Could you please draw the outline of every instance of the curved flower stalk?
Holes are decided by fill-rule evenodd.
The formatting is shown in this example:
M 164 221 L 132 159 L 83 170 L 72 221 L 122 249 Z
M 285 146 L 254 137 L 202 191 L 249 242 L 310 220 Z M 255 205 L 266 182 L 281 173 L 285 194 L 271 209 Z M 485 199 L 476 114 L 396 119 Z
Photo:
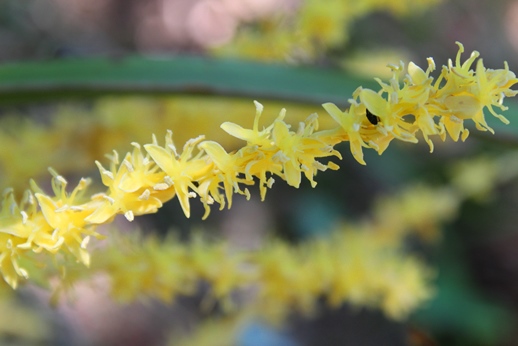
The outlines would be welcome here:
M 120 161 L 116 151 L 111 157 L 110 170 L 97 163 L 103 183 L 109 190 L 94 195 L 89 199 L 83 197 L 89 180 L 83 179 L 70 195 L 66 191 L 67 181 L 52 170 L 55 196 L 51 197 L 34 184 L 19 204 L 11 191 L 5 194 L 0 215 L 0 270 L 4 279 L 15 288 L 19 279 L 27 276 L 27 271 L 19 265 L 19 259 L 31 252 L 70 253 L 80 262 L 88 266 L 89 258 L 86 247 L 91 236 L 100 237 L 94 230 L 97 225 L 110 223 L 117 214 L 123 214 L 130 222 L 136 216 L 155 212 L 166 202 L 177 196 L 185 215 L 190 217 L 190 199 L 198 197 L 205 208 L 205 219 L 209 214 L 211 205 L 215 203 L 231 206 L 232 194 L 237 193 L 249 196 L 249 192 L 243 185 L 252 185 L 258 180 L 261 200 L 274 182 L 274 176 L 295 187 L 300 187 L 303 174 L 314 188 L 316 174 L 327 169 L 338 169 L 338 165 L 327 160 L 333 157 L 342 158 L 334 145 L 349 140 L 353 156 L 364 165 L 363 148 L 372 148 L 381 154 L 393 139 L 416 143 L 420 131 L 433 151 L 430 136 L 437 135 L 444 141 L 448 133 L 453 140 L 465 140 L 468 135 L 463 122 L 471 119 L 479 130 L 491 130 L 484 120 L 484 108 L 502 121 L 507 122 L 494 108 L 507 109 L 502 105 L 504 97 L 517 95 L 511 88 L 518 80 L 507 66 L 500 70 L 485 69 L 480 59 L 475 70 L 471 68 L 479 54 L 475 52 L 462 64 L 460 60 L 463 48 L 460 43 L 456 62 L 443 67 L 440 77 L 434 81 L 430 74 L 435 66 L 431 58 L 426 72 L 411 63 L 402 85 L 398 81 L 404 65 L 392 66 L 395 75 L 387 84 L 380 81 L 381 91 L 358 88 L 353 95 L 350 108 L 344 111 L 330 103 L 323 104 L 324 108 L 338 124 L 337 128 L 319 131 L 316 113 L 300 123 L 296 132 L 284 120 L 287 111 L 283 109 L 270 126 L 261 128 L 259 124 L 264 107 L 256 101 L 256 114 L 252 129 L 246 129 L 234 123 L 226 122 L 221 127 L 230 135 L 247 143 L 239 149 L 229 153 L 215 142 L 205 141 L 203 136 L 188 140 L 180 152 L 173 143 L 172 132 L 168 132 L 163 146 L 153 137 L 152 143 L 141 145 L 133 142 L 134 149 Z

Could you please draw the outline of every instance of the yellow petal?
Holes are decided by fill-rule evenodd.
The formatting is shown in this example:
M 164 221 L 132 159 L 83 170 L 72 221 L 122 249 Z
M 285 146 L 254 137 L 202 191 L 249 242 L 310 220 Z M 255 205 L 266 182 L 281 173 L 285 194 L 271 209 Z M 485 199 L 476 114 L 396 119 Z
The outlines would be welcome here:
M 234 123 L 230 122 L 224 122 L 220 127 L 226 132 L 232 136 L 247 141 L 250 139 L 250 134 L 251 130 L 245 129 L 238 125 Z
M 453 95 L 449 96 L 444 99 L 444 104 L 447 108 L 453 112 L 455 116 L 461 119 L 470 119 L 477 115 L 477 114 L 481 109 L 480 103 L 474 95 L 470 94 L 462 94 L 458 95 Z
M 408 65 L 408 73 L 410 76 L 414 84 L 423 84 L 428 78 L 425 72 L 418 66 L 415 63 L 411 62 Z
M 114 218 L 118 211 L 116 207 L 107 201 L 104 203 L 100 204 L 98 208 L 91 214 L 85 218 L 85 221 L 92 224 L 101 224 L 106 223 L 113 218 Z
M 289 160 L 284 166 L 284 170 L 285 178 L 286 180 L 289 185 L 294 187 L 299 188 L 301 181 L 301 174 L 300 165 L 292 160 Z
M 228 163 L 229 159 L 229 154 L 225 150 L 219 143 L 212 141 L 204 141 L 206 142 L 200 143 L 199 147 L 205 151 L 209 156 L 214 163 L 220 170 L 224 171 Z
M 188 187 L 184 184 L 181 185 L 176 187 L 177 189 L 177 197 L 180 203 L 186 217 L 190 219 L 190 211 L 189 194 Z
M 383 117 L 388 114 L 389 110 L 388 102 L 384 99 L 377 93 L 372 90 L 368 89 L 362 89 L 359 95 L 361 101 L 371 113 L 377 116 Z
M 172 173 L 176 171 L 174 163 L 175 159 L 173 157 L 170 152 L 169 152 L 164 148 L 154 144 L 145 144 L 144 147 L 151 157 L 161 169 L 169 175 L 175 175 Z
M 58 227 L 58 222 L 59 222 L 56 217 L 56 213 L 55 211 L 57 208 L 56 204 L 55 204 L 51 198 L 45 195 L 36 192 L 35 196 L 37 199 L 42 212 L 47 222 L 51 227 L 56 228 Z
M 329 114 L 338 124 L 342 125 L 343 123 L 344 112 L 341 111 L 335 104 L 331 103 L 325 103 L 321 105 L 323 106 L 323 107 Z

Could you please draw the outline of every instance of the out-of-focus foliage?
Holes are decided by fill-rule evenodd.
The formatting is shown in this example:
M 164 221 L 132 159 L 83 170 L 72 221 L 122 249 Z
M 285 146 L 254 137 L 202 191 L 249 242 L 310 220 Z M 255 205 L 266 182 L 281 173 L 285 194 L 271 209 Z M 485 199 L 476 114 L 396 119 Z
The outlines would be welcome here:
M 266 18 L 262 18 L 252 25 L 242 28 L 231 42 L 215 50 L 215 54 L 227 56 L 236 56 L 260 60 L 271 61 L 298 60 L 306 62 L 313 61 L 325 55 L 328 50 L 345 45 L 349 38 L 349 30 L 354 22 L 372 12 L 385 11 L 401 17 L 414 15 L 438 4 L 440 0 L 402 0 L 390 1 L 368 0 L 361 1 L 347 0 L 335 0 L 327 1 L 324 6 L 319 0 L 300 1 L 295 11 L 277 13 Z

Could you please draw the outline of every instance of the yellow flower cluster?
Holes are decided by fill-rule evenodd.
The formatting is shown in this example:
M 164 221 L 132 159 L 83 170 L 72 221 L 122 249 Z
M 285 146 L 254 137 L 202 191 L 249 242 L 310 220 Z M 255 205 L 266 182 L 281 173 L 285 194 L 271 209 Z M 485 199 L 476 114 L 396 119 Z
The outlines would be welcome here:
M 249 274 L 241 266 L 244 262 L 242 254 L 232 254 L 224 243 L 208 243 L 199 236 L 194 237 L 193 241 L 187 244 L 180 242 L 175 238 L 159 239 L 152 237 L 143 238 L 134 235 L 114 236 L 107 247 L 96 251 L 92 261 L 91 267 L 88 272 L 78 270 L 78 279 L 85 275 L 91 277 L 92 273 L 105 273 L 110 278 L 112 295 L 117 300 L 123 302 L 130 302 L 145 297 L 157 298 L 165 302 L 172 302 L 180 295 L 192 295 L 196 293 L 200 281 L 210 283 L 212 288 L 211 294 L 213 299 L 230 299 L 232 291 L 236 290 L 245 285 L 249 278 Z M 64 279 L 64 284 L 70 284 L 74 281 Z
M 44 251 L 54 255 L 61 252 L 73 255 L 77 260 L 88 266 L 90 262 L 90 256 L 86 248 L 91 236 L 101 238 L 99 234 L 95 232 L 95 225 L 89 223 L 85 218 L 95 210 L 95 203 L 80 203 L 86 188 L 90 181 L 82 178 L 77 187 L 70 193 L 66 192 L 67 182 L 63 177 L 52 171 L 53 175 L 52 186 L 55 196 L 51 197 L 46 194 L 33 182 L 33 191 L 27 190 L 19 204 L 16 202 L 13 191 L 9 189 L 5 191 L 0 212 L 1 231 L 0 236 L 0 270 L 4 279 L 11 287 L 16 288 L 20 277 L 28 278 L 28 272 L 19 265 L 19 261 L 29 252 L 40 253 Z
M 351 152 L 357 161 L 364 164 L 362 147 L 371 148 L 382 154 L 394 138 L 413 143 L 419 142 L 416 135 L 420 131 L 432 153 L 434 146 L 429 136 L 438 135 L 444 142 L 447 134 L 456 142 L 460 137 L 463 141 L 469 136 L 469 130 L 464 127 L 464 120 L 472 120 L 478 130 L 494 132 L 485 121 L 484 112 L 486 107 L 492 115 L 506 124 L 510 123 L 506 118 L 496 112 L 495 108 L 502 110 L 508 109 L 503 104 L 503 98 L 515 96 L 517 92 L 510 89 L 518 80 L 505 62 L 504 69 L 493 70 L 484 68 L 482 59 L 478 59 L 475 71 L 471 67 L 480 54 L 474 51 L 468 60 L 461 63 L 461 56 L 464 50 L 463 45 L 457 42 L 459 50 L 454 64 L 450 59 L 447 66 L 443 66 L 440 76 L 435 80 L 429 75 L 435 68 L 434 60 L 428 57 L 428 67 L 426 71 L 411 62 L 404 77 L 402 86 L 399 82 L 404 71 L 404 66 L 402 62 L 398 65 L 389 65 L 393 70 L 393 76 L 388 83 L 377 80 L 381 87 L 380 91 L 359 88 L 354 92 L 350 107 L 344 111 L 329 102 L 322 106 L 342 127 L 342 136 L 350 142 Z
M 282 321 L 291 310 L 309 314 L 316 311 L 322 298 L 332 307 L 338 307 L 345 303 L 358 307 L 378 308 L 394 319 L 402 319 L 431 297 L 432 293 L 430 282 L 433 277 L 432 271 L 416 258 L 406 254 L 397 246 L 387 246 L 375 232 L 363 232 L 340 225 L 334 231 L 332 236 L 308 241 L 298 246 L 278 241 L 270 243 L 256 251 L 233 251 L 223 243 L 209 242 L 198 236 L 190 243 L 183 244 L 172 238 L 159 240 L 153 237 L 141 238 L 132 236 L 114 237 L 109 246 L 94 252 L 90 270 L 75 276 L 76 281 L 87 275 L 104 274 L 111 280 L 110 291 L 114 299 L 125 302 L 134 301 L 140 298 L 156 298 L 169 303 L 180 295 L 196 295 L 201 281 L 211 286 L 205 298 L 207 302 L 218 300 L 230 312 L 238 304 L 254 305 L 247 310 L 266 317 L 271 321 Z M 245 302 L 235 301 L 235 292 L 255 292 L 256 298 Z M 64 285 L 72 285 L 74 280 L 64 278 Z
M 261 288 L 259 294 L 259 310 L 268 315 L 269 320 L 283 320 L 287 314 L 294 309 L 308 313 L 314 312 L 319 300 L 323 298 L 333 309 L 348 303 L 356 307 L 378 308 L 393 319 L 403 319 L 432 296 L 430 284 L 432 272 L 416 258 L 405 254 L 396 246 L 387 246 L 376 233 L 356 227 L 339 226 L 329 238 L 313 240 L 298 247 L 291 247 L 277 243 L 259 254 L 257 261 L 259 269 L 257 283 Z
M 173 144 L 172 132 L 168 132 L 162 146 L 154 136 L 152 142 L 144 145 L 133 143 L 134 149 L 121 158 L 114 150 L 109 168 L 96 161 L 106 191 L 85 199 L 85 191 L 90 180 L 84 179 L 69 194 L 66 180 L 54 171 L 52 183 L 55 196 L 49 196 L 35 184 L 19 203 L 11 190 L 5 194 L 0 213 L 0 271 L 8 284 L 15 288 L 20 277 L 27 278 L 27 271 L 20 266 L 19 260 L 30 252 L 56 254 L 61 252 L 72 255 L 76 260 L 88 265 L 90 260 L 86 248 L 91 236 L 100 237 L 95 231 L 97 225 L 110 223 L 117 214 L 122 214 L 131 222 L 135 216 L 156 212 L 163 204 L 176 196 L 186 216 L 190 217 L 190 199 L 198 197 L 205 208 L 204 218 L 208 216 L 212 203 L 231 206 L 233 193 L 250 196 L 247 187 L 258 181 L 262 200 L 274 182 L 274 176 L 284 180 L 291 186 L 299 187 L 303 175 L 315 186 L 314 176 L 320 171 L 339 168 L 334 162 L 321 162 L 322 158 L 341 157 L 334 145 L 349 140 L 352 154 L 358 162 L 364 164 L 362 147 L 372 148 L 381 154 L 393 139 L 416 143 L 416 133 L 421 132 L 432 149 L 430 136 L 439 135 L 443 141 L 448 133 L 455 141 L 460 137 L 465 140 L 469 132 L 464 127 L 464 120 L 473 120 L 479 130 L 491 130 L 484 120 L 484 108 L 503 121 L 508 121 L 493 108 L 505 109 L 502 103 L 505 96 L 514 96 L 516 91 L 508 89 L 518 81 L 508 67 L 497 70 L 486 69 L 479 59 L 474 70 L 470 69 L 479 54 L 475 51 L 468 60 L 462 63 L 460 59 L 463 48 L 461 44 L 456 60 L 443 67 L 440 77 L 436 81 L 429 75 L 435 66 L 431 58 L 426 72 L 411 62 L 402 85 L 397 80 L 404 66 L 393 66 L 394 76 L 388 84 L 380 82 L 382 88 L 379 92 L 360 88 L 355 91 L 349 110 L 341 111 L 334 104 L 324 104 L 324 108 L 339 125 L 338 128 L 319 131 L 317 114 L 310 115 L 294 132 L 284 120 L 286 111 L 282 110 L 270 126 L 261 128 L 259 122 L 264 107 L 256 101 L 256 116 L 251 130 L 229 122 L 223 123 L 221 128 L 231 135 L 247 143 L 241 149 L 229 153 L 217 142 L 205 141 L 203 136 L 188 140 L 181 151 Z
M 273 60 L 300 59 L 304 61 L 313 60 L 321 56 L 323 50 L 339 46 L 347 41 L 349 29 L 356 20 L 370 13 L 377 11 L 386 11 L 398 16 L 403 16 L 422 11 L 437 4 L 441 0 L 399 0 L 395 1 L 377 0 L 365 0 L 361 1 L 347 0 L 328 0 L 324 7 L 319 0 L 302 0 L 294 13 L 279 15 L 272 15 L 267 18 L 262 19 L 254 26 L 245 26 L 239 30 L 234 40 L 229 44 L 215 49 L 215 54 L 235 55 L 256 60 Z

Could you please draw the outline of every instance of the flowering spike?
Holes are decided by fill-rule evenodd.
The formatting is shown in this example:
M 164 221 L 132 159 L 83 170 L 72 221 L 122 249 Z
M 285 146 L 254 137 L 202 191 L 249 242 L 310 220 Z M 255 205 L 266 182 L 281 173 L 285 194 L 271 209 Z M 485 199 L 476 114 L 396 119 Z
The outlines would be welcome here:
M 71 192 L 67 192 L 67 181 L 54 170 L 50 169 L 54 196 L 49 196 L 31 180 L 32 191 L 27 191 L 19 204 L 10 189 L 4 192 L 0 216 L 0 227 L 3 231 L 0 243 L 0 272 L 6 282 L 13 287 L 28 274 L 26 269 L 20 267 L 18 260 L 28 252 L 56 254 L 63 251 L 88 266 L 91 259 L 85 247 L 91 236 L 100 237 L 95 231 L 96 225 L 110 223 L 119 213 L 131 222 L 136 216 L 156 212 L 163 204 L 176 196 L 186 217 L 190 216 L 190 200 L 198 197 L 204 207 L 204 219 L 208 216 L 212 204 L 231 207 L 233 194 L 238 193 L 250 198 L 249 186 L 258 182 L 261 200 L 277 178 L 284 180 L 291 186 L 299 187 L 304 176 L 314 188 L 317 184 L 314 178 L 319 171 L 339 168 L 334 162 L 321 163 L 321 158 L 342 157 L 334 145 L 348 141 L 352 155 L 361 164 L 365 164 L 363 149 L 371 149 L 382 155 L 393 139 L 415 143 L 420 132 L 432 152 L 434 147 L 432 140 L 436 136 L 444 141 L 448 135 L 453 141 L 466 140 L 469 134 L 464 122 L 472 121 L 478 130 L 494 132 L 485 119 L 486 108 L 492 116 L 507 124 L 509 120 L 499 113 L 508 109 L 503 105 L 504 97 L 514 97 L 518 91 L 510 89 L 518 80 L 505 62 L 503 69 L 487 69 L 475 50 L 465 62 L 461 60 L 464 47 L 458 42 L 459 49 L 454 61 L 449 60 L 435 80 L 430 74 L 436 67 L 433 59 L 429 58 L 426 70 L 411 62 L 405 66 L 402 62 L 388 66 L 392 71 L 392 78 L 386 82 L 376 79 L 380 89 L 376 91 L 360 87 L 356 89 L 349 100 L 350 107 L 342 110 L 333 103 L 323 103 L 323 108 L 336 123 L 336 128 L 318 132 L 318 116 L 312 113 L 294 132 L 285 121 L 286 110 L 282 109 L 277 117 L 270 125 L 261 127 L 259 123 L 264 107 L 255 100 L 255 116 L 250 130 L 226 121 L 220 127 L 229 134 L 244 141 L 243 147 L 233 152 L 228 152 L 218 143 L 204 140 L 203 135 L 187 141 L 180 153 L 174 144 L 172 131 L 167 131 L 164 145 L 159 145 L 155 134 L 149 144 L 132 143 L 133 151 L 120 157 L 116 150 L 109 156 L 109 170 L 96 161 L 106 191 L 94 195 L 88 199 L 83 198 L 90 181 L 83 178 Z M 345 292 L 340 290 L 339 282 L 329 300 L 338 304 Z M 392 298 L 383 302 L 388 311 L 396 314 Z

